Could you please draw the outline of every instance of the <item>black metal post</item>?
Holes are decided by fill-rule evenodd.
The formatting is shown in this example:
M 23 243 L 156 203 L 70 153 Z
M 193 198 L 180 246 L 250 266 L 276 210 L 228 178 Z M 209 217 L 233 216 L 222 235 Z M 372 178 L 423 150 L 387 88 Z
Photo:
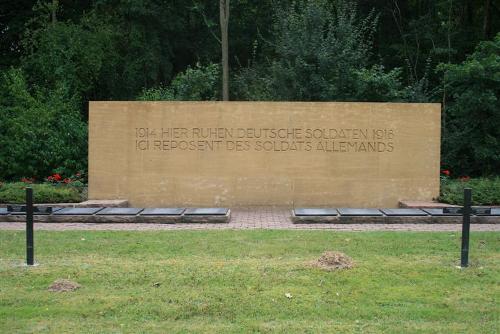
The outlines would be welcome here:
M 34 265 L 34 247 L 33 224 L 33 192 L 32 188 L 28 187 L 26 189 L 26 235 L 27 265 Z
M 469 249 L 469 241 L 470 225 L 471 203 L 471 188 L 464 188 L 464 198 L 463 215 L 462 234 L 461 257 L 461 268 L 468 267 Z

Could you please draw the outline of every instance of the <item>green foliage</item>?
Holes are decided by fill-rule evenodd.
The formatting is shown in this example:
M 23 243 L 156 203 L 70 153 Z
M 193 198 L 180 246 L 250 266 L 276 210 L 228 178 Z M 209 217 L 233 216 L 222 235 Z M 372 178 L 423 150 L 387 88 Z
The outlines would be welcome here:
M 499 13 L 491 1 L 440 0 L 434 1 L 266 0 L 258 1 L 232 1 L 229 33 L 231 78 L 230 97 L 238 100 L 343 101 L 379 101 L 444 102 L 442 159 L 455 173 L 473 175 L 498 174 L 500 170 L 498 120 L 498 38 L 489 42 L 500 29 Z M 155 0 L 37 1 L 20 0 L 0 3 L 0 70 L 3 78 L 11 66 L 22 69 L 24 87 L 14 86 L 1 93 L 1 127 L 9 132 L 26 130 L 12 125 L 25 114 L 30 114 L 34 122 L 55 124 L 55 117 L 72 125 L 78 110 L 85 120 L 88 100 L 125 100 L 137 98 L 144 100 L 215 100 L 220 98 L 220 72 L 217 63 L 220 59 L 218 2 L 173 0 L 164 2 Z M 56 151 L 34 160 L 24 153 L 25 160 L 8 158 L 22 147 L 8 140 L 2 131 L 0 153 L 0 178 L 16 178 L 21 175 L 50 173 L 50 166 L 62 163 L 71 170 L 79 169 L 86 159 L 86 149 L 80 145 L 85 136 L 76 135 L 75 139 L 52 140 Z M 40 129 L 14 135 L 19 140 L 42 137 L 41 143 L 22 146 L 43 152 L 49 137 Z M 70 134 L 83 133 L 81 125 L 71 126 Z M 464 58 L 473 52 L 479 41 L 484 41 L 469 59 Z M 51 113 L 49 121 L 40 120 Z M 63 151 L 61 159 L 53 157 Z M 33 169 L 31 163 L 42 164 Z M 64 129 L 52 130 L 62 134 Z M 21 174 L 21 166 L 28 169 Z
M 210 64 L 203 66 L 198 63 L 194 68 L 189 67 L 183 72 L 178 74 L 173 80 L 169 86 L 146 89 L 144 89 L 142 94 L 136 99 L 146 101 L 173 100 L 195 101 L 212 100 L 217 100 L 220 95 L 220 90 L 221 74 L 220 65 L 216 64 Z
M 101 71 L 106 62 L 110 61 L 114 37 L 112 32 L 97 21 L 96 17 L 84 17 L 80 23 L 66 22 L 60 22 L 44 25 L 40 28 L 29 30 L 24 42 L 26 49 L 32 51 L 24 57 L 23 67 L 28 74 L 31 83 L 42 86 L 47 89 L 55 89 L 63 85 L 76 96 L 86 100 L 92 96 L 98 85 Z
M 394 69 L 386 74 L 382 65 L 371 66 L 371 51 L 377 23 L 377 16 L 373 10 L 365 18 L 359 18 L 355 4 L 349 1 L 338 1 L 333 7 L 326 1 L 303 1 L 284 8 L 277 8 L 276 23 L 274 27 L 276 57 L 266 66 L 259 65 L 242 71 L 235 77 L 235 82 L 239 84 L 238 96 L 246 100 L 265 99 L 295 101 L 329 101 L 334 100 L 349 101 L 353 100 L 372 101 L 384 101 L 400 99 L 401 85 L 399 81 L 400 69 Z
M 185 21 L 189 18 L 185 3 L 178 1 L 163 3 L 153 0 L 132 1 L 99 1 L 92 4 L 88 10 L 83 4 L 79 16 L 64 20 L 64 16 L 69 12 L 68 7 L 77 7 L 79 4 L 66 4 L 57 11 L 58 20 L 54 22 L 50 20 L 50 7 L 43 3 L 34 6 L 34 17 L 27 26 L 26 33 L 23 37 L 24 55 L 22 64 L 28 75 L 31 83 L 50 88 L 62 81 L 84 102 L 90 100 L 129 99 L 135 97 L 143 87 L 152 87 L 171 80 L 175 64 L 171 61 L 174 53 L 180 58 L 177 66 L 184 68 L 194 57 L 185 46 L 189 40 L 180 30 L 186 27 L 195 28 Z M 175 45 L 180 40 L 184 45 Z
M 43 183 L 41 184 L 28 184 L 33 189 L 34 201 L 36 203 L 65 203 L 80 202 L 85 200 L 84 186 L 72 185 L 67 185 L 61 184 L 55 185 Z M 26 191 L 25 191 L 27 184 L 23 182 L 15 182 L 13 183 L 0 183 L 0 203 L 25 203 L 26 199 Z
M 441 193 L 439 199 L 441 202 L 459 205 L 463 205 L 463 198 L 464 188 L 472 188 L 472 201 L 473 205 L 500 205 L 500 177 L 494 177 L 492 178 L 473 178 L 469 180 L 465 180 L 444 178 L 441 182 Z
M 355 76 L 354 91 L 355 93 L 354 100 L 359 101 L 395 101 L 403 99 L 406 97 L 400 82 L 401 69 L 397 68 L 387 72 L 384 71 L 384 67 L 380 65 L 375 65 L 370 68 L 364 68 L 354 72 Z
M 238 73 L 231 79 L 232 87 L 232 92 L 238 100 L 255 101 L 266 101 L 279 100 L 273 93 L 274 77 L 270 74 L 268 64 L 255 63 L 248 67 L 240 69 Z
M 86 168 L 87 145 L 86 140 L 86 125 L 82 120 L 77 105 L 76 98 L 70 94 L 66 86 L 58 86 L 55 90 L 36 89 L 33 93 L 29 90 L 22 71 L 18 69 L 10 69 L 0 74 L 0 137 L 0 179 L 18 179 L 24 176 L 41 179 L 47 176 L 56 168 L 62 167 L 75 172 Z
M 456 174 L 469 175 L 481 175 L 498 174 L 500 170 L 500 33 L 494 40 L 482 42 L 478 45 L 474 53 L 461 64 L 441 64 L 439 69 L 445 72 L 445 80 L 446 88 L 451 96 L 446 106 L 445 115 L 445 127 L 443 133 L 443 160 Z
M 179 30 L 188 22 L 184 22 L 185 16 L 181 14 L 185 6 L 176 1 L 160 2 L 153 0 L 134 0 L 130 1 L 121 1 L 117 4 L 112 1 L 104 1 L 94 6 L 94 14 L 98 22 L 109 22 L 105 28 L 113 33 L 113 42 L 107 46 L 107 50 L 112 50 L 111 58 L 107 58 L 110 64 L 102 68 L 101 79 L 103 83 L 102 87 L 105 94 L 116 99 L 130 99 L 137 95 L 143 87 L 149 87 L 170 80 L 173 74 L 173 44 L 176 38 L 182 41 L 186 41 Z
M 171 87 L 152 87 L 154 88 L 143 89 L 142 93 L 137 97 L 137 100 L 142 101 L 172 101 L 176 100 L 175 95 Z

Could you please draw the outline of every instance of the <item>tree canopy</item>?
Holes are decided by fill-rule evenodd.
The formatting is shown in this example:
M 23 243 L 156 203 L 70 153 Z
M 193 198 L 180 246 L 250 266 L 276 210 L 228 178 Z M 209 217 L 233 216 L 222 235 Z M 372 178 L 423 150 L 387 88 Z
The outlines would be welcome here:
M 499 174 L 500 169 L 499 116 L 500 8 L 492 0 L 408 0 L 376 1 L 358 0 L 242 0 L 230 2 L 228 29 L 230 100 L 349 101 L 381 101 L 438 102 L 443 104 L 442 163 L 457 175 Z M 32 1 L 20 0 L 0 3 L 0 125 L 3 130 L 0 136 L 0 179 L 48 175 L 53 168 L 84 169 L 86 164 L 86 133 L 87 101 L 95 100 L 222 100 L 222 86 L 220 10 L 218 1 L 185 0 L 46 0 Z M 48 138 L 36 147 L 27 144 L 29 136 Z M 26 134 L 26 138 L 16 142 L 12 138 L 22 137 L 20 133 Z

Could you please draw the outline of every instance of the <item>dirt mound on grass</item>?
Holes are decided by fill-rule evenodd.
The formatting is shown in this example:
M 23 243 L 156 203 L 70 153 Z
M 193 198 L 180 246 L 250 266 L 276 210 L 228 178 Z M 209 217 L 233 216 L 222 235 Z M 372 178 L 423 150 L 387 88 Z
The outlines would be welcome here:
M 49 286 L 48 290 L 52 292 L 70 292 L 75 290 L 81 287 L 78 283 L 70 281 L 70 280 L 63 279 L 59 279 L 55 281 Z
M 322 256 L 310 264 L 314 266 L 326 270 L 349 269 L 355 266 L 352 258 L 341 252 L 330 251 L 326 251 L 321 255 Z

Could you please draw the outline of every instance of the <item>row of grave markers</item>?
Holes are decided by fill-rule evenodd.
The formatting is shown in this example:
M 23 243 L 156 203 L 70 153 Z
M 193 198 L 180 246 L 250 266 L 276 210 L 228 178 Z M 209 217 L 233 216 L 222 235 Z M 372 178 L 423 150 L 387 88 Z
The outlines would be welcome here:
M 294 215 L 297 216 L 360 216 L 411 216 L 461 216 L 464 210 L 460 207 L 446 207 L 444 208 L 425 208 L 421 209 L 407 208 L 386 208 L 382 209 L 360 208 L 298 208 L 294 209 Z M 480 207 L 472 208 L 470 213 L 479 216 L 500 216 L 500 208 Z
M 472 212 L 471 203 L 472 194 L 471 189 L 467 188 L 464 191 L 464 205 L 462 211 L 463 220 L 462 229 L 461 258 L 461 268 L 468 267 L 469 257 L 470 216 Z M 33 199 L 33 191 L 31 187 L 26 187 L 26 204 L 25 208 L 26 218 L 26 262 L 28 266 L 34 266 L 34 229 L 33 216 L 34 212 Z M 217 215 L 220 214 L 227 214 L 229 210 L 224 208 L 194 209 L 182 209 L 180 208 L 176 210 L 182 210 L 181 214 L 189 214 L 194 215 L 211 214 Z M 322 214 L 337 214 L 337 210 L 342 215 L 357 214 L 357 212 L 348 211 L 353 209 L 344 209 L 329 209 L 333 211 L 323 211 Z M 90 209 L 88 208 L 65 208 L 69 210 L 62 209 L 55 212 L 54 215 L 58 212 L 73 212 L 78 209 Z M 131 214 L 137 214 L 149 209 L 124 208 L 129 209 Z M 111 212 L 119 208 L 89 208 L 98 210 L 96 212 L 102 211 L 108 209 L 108 214 L 114 214 Z M 376 215 L 384 214 L 380 211 L 375 209 L 363 209 L 366 210 L 375 210 L 366 212 Z M 154 211 L 146 211 L 146 213 L 154 214 L 158 214 L 158 209 L 151 209 Z M 302 213 L 315 213 L 310 211 L 306 211 Z M 316 209 L 301 209 L 304 210 L 318 210 Z M 396 209 L 386 209 L 389 210 L 398 210 Z M 135 210 L 141 210 L 136 212 Z
M 53 215 L 70 216 L 103 215 L 111 216 L 118 215 L 133 216 L 137 215 L 148 216 L 191 215 L 195 216 L 208 215 L 226 215 L 230 209 L 226 208 L 134 208 L 100 207 L 56 207 L 45 206 L 41 207 L 33 207 L 33 215 Z M 7 208 L 0 211 L 0 215 L 23 215 L 27 214 L 27 206 L 23 205 L 8 205 Z
M 94 215 L 101 216 L 178 216 L 182 215 L 191 216 L 216 215 L 227 215 L 229 208 L 133 208 L 111 207 L 58 207 L 42 206 L 40 207 L 33 207 L 33 214 L 36 216 L 45 216 L 49 215 L 60 216 L 90 216 Z M 386 208 L 382 209 L 360 208 L 297 208 L 293 209 L 293 216 L 300 217 L 334 217 L 338 216 L 367 217 L 379 217 L 383 216 L 394 217 L 413 217 L 436 216 L 462 216 L 463 208 L 459 207 L 443 208 L 425 208 L 421 209 L 415 208 Z M 17 216 L 26 214 L 26 205 L 7 205 L 7 208 L 0 208 L 0 216 L 7 216 L 5 215 Z M 471 214 L 478 216 L 500 216 L 500 208 L 480 207 L 471 207 Z

